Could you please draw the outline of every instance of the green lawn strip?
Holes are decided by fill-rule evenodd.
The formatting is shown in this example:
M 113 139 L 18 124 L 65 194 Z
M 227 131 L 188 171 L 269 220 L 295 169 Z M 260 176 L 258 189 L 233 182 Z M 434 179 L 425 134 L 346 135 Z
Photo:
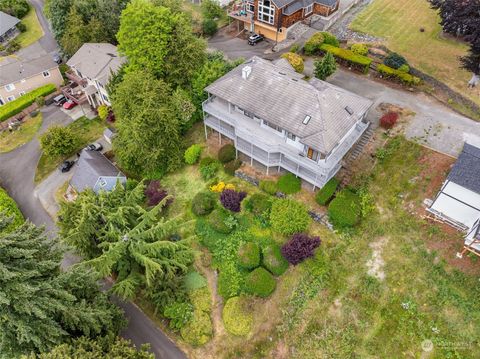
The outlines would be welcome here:
M 36 117 L 29 119 L 20 126 L 18 130 L 12 132 L 6 131 L 0 133 L 0 153 L 9 152 L 31 141 L 41 126 L 42 122 L 42 115 L 40 112 Z
M 21 21 L 26 27 L 26 31 L 18 36 L 17 39 L 22 48 L 30 45 L 34 43 L 44 35 L 44 33 L 37 16 L 35 8 L 32 5 L 30 9 L 25 17 Z
M 63 160 L 73 155 L 89 143 L 96 140 L 101 137 L 106 127 L 104 123 L 98 118 L 91 120 L 85 117 L 82 117 L 67 126 L 70 128 L 79 136 L 79 145 L 76 150 L 72 152 L 69 156 L 63 157 L 55 157 L 53 158 L 42 154 L 38 164 L 35 176 L 35 182 L 39 183 L 45 178 L 61 164 Z
M 435 10 L 431 9 L 428 1 L 416 0 L 374 0 L 367 8 L 363 10 L 351 24 L 351 28 L 356 31 L 373 35 L 385 39 L 388 48 L 405 56 L 411 65 L 447 84 L 460 93 L 469 98 L 478 104 L 480 100 L 472 91 L 465 91 L 465 86 L 471 75 L 460 67 L 459 57 L 466 54 L 468 46 L 461 42 L 443 36 L 439 18 Z

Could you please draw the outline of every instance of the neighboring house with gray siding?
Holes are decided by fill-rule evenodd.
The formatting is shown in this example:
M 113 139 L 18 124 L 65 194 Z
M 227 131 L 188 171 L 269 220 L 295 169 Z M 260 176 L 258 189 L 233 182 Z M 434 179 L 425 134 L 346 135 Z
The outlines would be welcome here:
M 21 21 L 17 18 L 6 13 L 0 10 L 0 43 L 6 42 L 10 40 L 20 33 L 19 32 L 16 27 Z
M 78 193 L 90 188 L 96 193 L 102 190 L 109 191 L 113 190 L 118 183 L 122 184 L 126 184 L 126 176 L 121 171 L 100 152 L 94 151 L 87 151 L 83 150 L 77 163 L 75 164 L 73 177 L 70 181 L 70 186 Z
M 318 79 L 307 81 L 303 80 L 303 76 L 286 67 L 283 60 L 277 64 L 257 57 L 253 57 L 204 89 L 210 96 L 203 104 L 205 132 L 210 128 L 233 140 L 237 151 L 247 155 L 252 163 L 257 161 L 266 167 L 267 173 L 273 168 L 279 170 L 283 168 L 313 185 L 313 188 L 322 187 L 334 176 L 342 166 L 342 160 L 370 125 L 365 116 L 373 103 L 367 99 Z

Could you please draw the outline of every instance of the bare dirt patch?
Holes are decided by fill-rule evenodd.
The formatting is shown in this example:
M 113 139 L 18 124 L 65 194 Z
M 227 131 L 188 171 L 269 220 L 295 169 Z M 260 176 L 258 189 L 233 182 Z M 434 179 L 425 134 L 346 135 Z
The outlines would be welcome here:
M 382 256 L 383 249 L 385 245 L 389 242 L 387 237 L 382 237 L 377 240 L 369 244 L 369 246 L 372 250 L 372 256 L 366 263 L 367 269 L 368 267 L 367 274 L 376 278 L 381 281 L 385 280 L 386 275 L 384 271 L 385 262 Z

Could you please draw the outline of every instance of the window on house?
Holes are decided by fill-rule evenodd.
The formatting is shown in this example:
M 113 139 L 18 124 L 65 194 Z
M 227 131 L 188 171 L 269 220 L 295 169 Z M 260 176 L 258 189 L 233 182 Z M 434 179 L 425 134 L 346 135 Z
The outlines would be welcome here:
M 102 94 L 102 96 L 105 101 L 109 101 L 108 95 L 107 97 L 105 94 Z
M 313 12 L 313 4 L 310 5 L 306 7 L 305 8 L 305 15 L 307 15 Z
M 15 100 L 15 96 L 12 95 L 7 97 L 7 101 L 10 102 L 14 100 Z
M 263 120 L 262 119 L 263 125 L 264 125 L 269 127 L 281 133 L 284 130 L 278 126 L 267 121 Z
M 9 85 L 5 85 L 4 87 L 7 92 L 11 92 L 11 91 L 15 90 L 15 86 L 12 84 L 7 84 Z
M 296 136 L 293 134 L 287 131 L 286 132 L 287 138 L 293 141 L 296 141 Z
M 307 150 L 307 158 L 308 158 L 316 162 L 318 161 L 319 157 L 319 152 L 310 147 L 308 147 Z
M 49 77 L 50 77 L 50 72 L 48 71 L 43 71 L 43 77 L 46 77 L 44 78 Z
M 260 21 L 268 23 L 272 25 L 274 24 L 275 20 L 275 7 L 272 1 L 268 0 L 259 0 L 258 5 L 258 14 L 257 16 Z
M 25 91 L 21 91 L 20 93 L 19 91 L 19 96 L 24 96 L 25 95 Z
M 252 13 L 254 13 L 255 9 L 254 2 L 254 0 L 247 0 L 246 7 L 246 11 Z
M 3 98 L 0 97 L 0 106 L 3 106 L 5 103 L 3 99 Z

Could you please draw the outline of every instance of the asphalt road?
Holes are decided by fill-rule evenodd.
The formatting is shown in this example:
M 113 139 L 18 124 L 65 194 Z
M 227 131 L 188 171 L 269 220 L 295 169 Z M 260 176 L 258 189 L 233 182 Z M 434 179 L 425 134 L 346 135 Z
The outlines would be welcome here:
M 49 26 L 49 24 L 43 12 L 44 0 L 29 0 L 32 5 L 35 9 L 37 13 L 37 16 L 42 27 L 44 32 L 44 35 L 38 42 L 44 50 L 48 53 L 50 53 L 58 51 L 58 45 L 54 38 L 54 37 Z

